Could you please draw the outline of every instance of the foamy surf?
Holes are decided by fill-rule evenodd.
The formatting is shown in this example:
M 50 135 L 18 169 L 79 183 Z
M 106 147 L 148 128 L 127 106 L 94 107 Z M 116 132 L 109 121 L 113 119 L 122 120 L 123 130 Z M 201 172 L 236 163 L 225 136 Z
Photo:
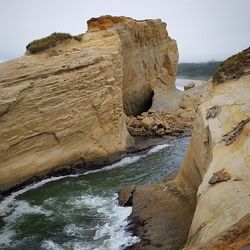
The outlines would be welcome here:
M 88 244 L 80 241 L 77 242 L 77 245 L 82 247 L 79 249 L 92 250 L 90 249 L 103 250 L 107 249 L 114 250 L 121 249 L 127 246 L 132 245 L 139 241 L 139 238 L 131 235 L 126 229 L 129 222 L 127 219 L 132 211 L 132 207 L 119 207 L 117 199 L 118 195 L 116 194 L 112 197 L 102 197 L 98 196 L 86 195 L 82 196 L 70 201 L 70 205 L 78 208 L 81 207 L 87 207 L 95 209 L 96 213 L 96 217 L 102 218 L 103 223 L 99 223 L 93 228 L 91 229 L 95 231 L 92 244 Z M 67 235 L 72 236 L 78 236 L 83 235 L 86 228 L 82 228 L 78 225 L 74 224 L 68 224 L 64 229 Z M 77 249 L 73 242 L 68 242 L 63 245 L 63 247 L 70 246 L 74 245 L 73 249 Z
M 6 216 L 2 219 L 5 223 L 0 232 L 0 248 L 8 247 L 12 247 L 17 243 L 12 241 L 13 238 L 16 234 L 15 230 L 13 229 L 16 223 L 26 215 L 37 214 L 48 216 L 52 215 L 53 212 L 45 209 L 43 207 L 34 205 L 30 205 L 27 201 L 19 200 L 14 200 L 8 208 L 7 212 L 6 210 Z
M 64 178 L 73 178 L 78 177 L 82 175 L 87 175 L 95 173 L 104 171 L 108 171 L 116 168 L 125 166 L 136 162 L 150 154 L 159 152 L 161 150 L 171 145 L 167 144 L 161 144 L 163 145 L 158 145 L 153 147 L 145 153 L 140 155 L 131 156 L 127 156 L 123 158 L 119 161 L 113 164 L 104 167 L 100 169 L 87 171 L 83 173 L 79 174 L 74 174 L 56 177 L 52 177 L 48 178 L 36 183 L 27 186 L 22 189 L 12 193 L 1 201 L 0 204 L 0 216 L 4 216 L 8 211 L 8 207 L 10 203 L 14 201 L 16 197 L 29 191 L 32 190 L 36 189 L 43 186 L 44 185 L 51 182 L 57 181 Z
M 40 249 L 81 249 L 90 250 L 123 249 L 127 246 L 133 245 L 140 240 L 136 237 L 132 236 L 126 229 L 128 225 L 127 219 L 131 212 L 131 207 L 121 207 L 118 205 L 117 196 L 109 195 L 99 195 L 89 192 L 77 197 L 69 197 L 65 204 L 71 209 L 69 216 L 74 216 L 74 208 L 77 211 L 82 211 L 83 217 L 86 209 L 96 216 L 98 224 L 91 228 L 75 223 L 67 223 L 62 230 L 63 234 L 71 239 L 63 243 L 58 242 L 51 238 L 44 238 L 40 244 Z M 58 201 L 56 197 L 48 197 L 38 206 L 34 205 L 24 200 L 18 200 L 17 197 L 24 194 L 29 191 L 41 188 L 48 183 L 57 181 L 61 179 L 68 178 L 75 178 L 81 176 L 86 176 L 97 173 L 109 171 L 113 169 L 122 168 L 143 161 L 138 164 L 143 164 L 144 158 L 150 155 L 158 152 L 169 146 L 169 144 L 162 145 L 158 145 L 136 155 L 127 156 L 115 163 L 107 166 L 101 169 L 88 171 L 84 173 L 56 177 L 52 177 L 30 185 L 18 191 L 14 192 L 3 200 L 0 204 L 0 216 L 5 224 L 1 229 L 0 234 L 0 248 L 17 247 L 21 244 L 26 244 L 26 238 L 21 241 L 16 241 L 17 233 L 15 229 L 15 223 L 23 220 L 26 216 L 37 215 L 51 218 L 52 221 L 57 212 L 49 209 L 57 206 Z M 89 242 L 83 237 L 87 234 L 94 234 Z M 64 218 L 69 215 L 63 214 Z
M 171 146 L 168 144 L 162 144 L 153 147 L 147 151 L 147 152 L 140 155 L 133 156 L 129 156 L 125 157 L 119 161 L 111 165 L 109 165 L 100 169 L 87 171 L 88 172 L 83 173 L 83 175 L 86 175 L 99 172 L 108 171 L 119 167 L 123 167 L 136 162 L 150 154 L 159 152 L 160 151 L 165 148 Z

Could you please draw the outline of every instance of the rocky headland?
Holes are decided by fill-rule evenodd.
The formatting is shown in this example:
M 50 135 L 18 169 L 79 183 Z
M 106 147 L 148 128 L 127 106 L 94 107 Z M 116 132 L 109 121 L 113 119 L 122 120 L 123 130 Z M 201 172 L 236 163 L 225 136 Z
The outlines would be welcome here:
M 0 191 L 5 191 L 32 178 L 42 176 L 55 171 L 78 165 L 83 169 L 87 167 L 95 167 L 99 164 L 117 159 L 118 156 L 132 148 L 136 150 L 136 135 L 150 135 L 158 137 L 181 134 L 195 117 L 194 98 L 185 94 L 175 88 L 175 78 L 178 59 L 178 52 L 175 40 L 171 39 L 166 30 L 166 24 L 159 19 L 138 21 L 125 17 L 104 16 L 99 18 L 93 18 L 88 21 L 88 30 L 85 34 L 77 36 L 61 33 L 54 33 L 50 36 L 34 41 L 27 45 L 27 51 L 22 57 L 0 64 L 0 181 Z M 143 112 L 150 115 L 147 119 L 155 119 L 155 125 L 141 132 L 140 117 Z M 156 118 L 151 118 L 154 112 Z
M 175 82 L 178 54 L 176 41 L 170 38 L 166 30 L 166 24 L 159 19 L 139 21 L 125 17 L 104 16 L 99 18 L 93 18 L 88 21 L 88 31 L 84 34 L 76 36 L 62 33 L 54 33 L 50 36 L 34 41 L 27 45 L 27 51 L 22 57 L 0 64 L 0 192 L 4 192 L 35 178 L 41 178 L 56 171 L 69 171 L 76 166 L 84 170 L 98 167 L 107 162 L 116 160 L 124 153 L 138 150 L 174 136 L 180 136 L 193 129 L 192 137 L 183 163 L 179 172 L 153 184 L 124 187 L 119 193 L 121 205 L 134 207 L 131 216 L 131 230 L 140 238 L 140 242 L 129 248 L 134 249 L 240 249 L 250 244 L 249 216 L 250 212 L 250 105 L 250 73 L 249 48 L 225 61 L 213 78 L 204 85 L 192 88 L 183 92 L 176 89 Z
M 210 93 L 198 108 L 197 115 L 193 130 L 191 141 L 181 168 L 177 175 L 154 184 L 126 187 L 120 191 L 120 204 L 127 206 L 133 206 L 131 230 L 141 238 L 141 242 L 131 247 L 131 249 L 223 249 L 248 249 L 243 247 L 250 246 L 250 229 L 249 225 L 250 205 L 250 106 L 250 63 L 249 58 L 250 48 L 230 58 L 223 63 L 213 79 L 208 84 Z

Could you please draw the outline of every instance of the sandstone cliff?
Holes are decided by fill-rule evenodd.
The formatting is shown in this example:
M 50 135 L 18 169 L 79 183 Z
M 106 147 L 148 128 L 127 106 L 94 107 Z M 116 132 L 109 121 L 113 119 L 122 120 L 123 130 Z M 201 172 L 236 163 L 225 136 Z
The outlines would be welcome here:
M 183 164 L 176 178 L 171 181 L 164 180 L 157 184 L 132 187 L 120 191 L 120 203 L 126 205 L 128 202 L 133 205 L 133 211 L 131 217 L 134 221 L 135 231 L 142 239 L 140 243 L 132 247 L 132 249 L 175 249 L 182 246 L 188 249 L 233 249 L 237 250 L 250 244 L 250 229 L 249 225 L 250 203 L 250 74 L 249 49 L 234 57 L 233 67 L 229 71 L 226 66 L 229 62 L 225 62 L 216 75 L 223 76 L 226 68 L 226 77 L 214 78 L 209 96 L 199 107 L 190 144 L 187 151 Z M 241 67 L 235 67 L 239 60 L 244 62 L 244 74 L 238 74 L 237 70 L 242 71 Z
M 200 183 L 197 193 L 197 204 L 193 219 L 189 233 L 188 246 L 197 246 L 204 250 L 204 243 L 207 249 L 238 249 L 250 243 L 249 237 L 250 233 L 248 224 L 240 221 L 245 215 L 246 221 L 250 213 L 250 124 L 250 80 L 249 71 L 250 67 L 249 54 L 250 50 L 248 49 L 239 54 L 234 57 L 234 68 L 230 70 L 231 78 L 228 73 L 222 82 L 222 78 L 218 81 L 214 78 L 212 90 L 208 99 L 199 108 L 197 121 L 192 138 L 191 145 L 192 149 L 187 158 L 193 159 L 193 164 L 189 164 L 186 160 L 177 179 L 183 183 L 183 173 L 192 171 L 195 169 L 200 173 Z M 238 77 L 234 77 L 238 70 L 242 71 L 241 64 L 243 57 L 245 62 L 244 67 L 244 74 L 239 75 L 238 80 L 231 80 Z M 216 247 L 213 240 L 222 235 L 224 235 L 224 244 L 221 240 L 221 245 Z M 223 75 L 222 71 L 227 67 L 230 58 L 222 64 L 222 67 L 216 75 Z M 235 246 L 229 244 L 227 239 L 234 238 Z M 239 223 L 238 230 L 236 224 Z M 239 66 L 235 68 L 235 64 Z
M 68 38 L 55 46 L 34 54 L 29 53 L 15 60 L 0 64 L 0 191 L 5 190 L 32 177 L 46 173 L 59 167 L 78 162 L 88 164 L 94 161 L 102 161 L 117 153 L 125 151 L 131 140 L 126 128 L 125 115 L 137 115 L 151 107 L 152 102 L 156 102 L 159 93 L 171 89 L 175 91 L 174 83 L 178 56 L 176 42 L 168 36 L 165 23 L 160 20 L 152 20 L 138 21 L 124 17 L 117 17 L 105 16 L 100 18 L 88 20 L 88 31 L 79 39 Z

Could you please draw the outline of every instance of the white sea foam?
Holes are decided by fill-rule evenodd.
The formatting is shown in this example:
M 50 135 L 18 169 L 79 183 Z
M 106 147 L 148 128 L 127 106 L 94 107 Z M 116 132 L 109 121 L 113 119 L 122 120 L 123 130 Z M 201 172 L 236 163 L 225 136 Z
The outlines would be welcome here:
M 81 174 L 73 174 L 64 176 L 54 177 L 48 178 L 36 183 L 27 186 L 22 189 L 15 192 L 14 192 L 8 196 L 3 199 L 0 204 L 0 216 L 4 216 L 8 213 L 10 204 L 14 201 L 16 197 L 27 192 L 31 190 L 36 189 L 50 182 L 56 181 L 65 178 L 73 177 L 77 177 L 82 175 L 86 175 L 99 172 L 111 170 L 118 167 L 122 167 L 136 162 L 142 158 L 147 156 L 149 154 L 155 153 L 169 146 L 169 144 L 161 144 L 163 145 L 158 145 L 152 148 L 145 154 L 138 155 L 132 156 L 128 156 L 123 158 L 119 161 L 113 164 L 107 166 L 100 169 L 87 171 Z
M 102 245 L 94 248 L 92 244 L 84 245 L 80 242 L 70 242 L 65 245 L 70 244 L 70 246 L 74 245 L 73 249 L 94 249 L 100 250 L 111 249 L 117 249 L 123 246 L 128 246 L 136 243 L 139 239 L 133 236 L 125 230 L 128 223 L 127 218 L 131 212 L 131 207 L 120 207 L 116 199 L 118 197 L 113 197 L 112 202 L 110 202 L 110 197 L 108 198 L 87 195 L 79 198 L 74 201 L 75 206 L 81 206 L 83 205 L 97 208 L 98 213 L 108 218 L 108 222 L 105 224 L 96 228 L 95 240 L 108 237 L 109 238 L 104 240 Z M 31 206 L 28 202 L 20 200 L 16 200 L 16 197 L 29 191 L 40 187 L 50 182 L 56 181 L 63 178 L 76 177 L 104 171 L 108 171 L 116 168 L 125 166 L 136 162 L 150 154 L 155 153 L 169 146 L 169 144 L 162 144 L 164 145 L 159 145 L 152 148 L 145 153 L 139 155 L 127 156 L 115 163 L 107 166 L 101 169 L 88 171 L 84 173 L 49 178 L 33 184 L 29 185 L 24 188 L 13 193 L 2 200 L 0 204 L 0 214 L 3 218 L 5 225 L 0 232 L 0 246 L 4 246 L 13 245 L 12 239 L 15 235 L 12 224 L 27 214 L 42 214 L 46 216 L 50 216 L 52 212 L 45 209 L 39 206 Z M 64 249 L 56 243 L 49 239 L 43 241 L 43 249 L 53 249 L 57 250 L 59 249 Z M 80 230 L 76 227 L 72 230 L 72 226 L 64 229 L 70 234 Z M 53 200 L 48 199 L 46 204 L 52 202 L 53 204 Z
M 0 248 L 8 247 L 12 245 L 13 245 L 13 244 L 12 240 L 15 235 L 15 231 L 8 226 L 4 226 L 0 232 Z
M 83 175 L 86 175 L 99 172 L 107 171 L 120 167 L 126 166 L 128 165 L 136 162 L 150 154 L 155 153 L 165 148 L 171 146 L 168 144 L 161 144 L 163 145 L 158 145 L 153 147 L 146 153 L 139 155 L 132 156 L 128 156 L 123 158 L 119 161 L 111 165 L 109 165 L 100 169 L 95 170 L 91 170 L 84 173 Z
M 12 240 L 16 233 L 13 229 L 15 223 L 19 222 L 22 217 L 29 214 L 41 214 L 46 216 L 50 216 L 52 213 L 52 211 L 47 210 L 39 206 L 34 205 L 34 206 L 30 205 L 27 201 L 20 200 L 16 200 L 11 203 L 11 206 L 8 206 L 8 211 L 5 212 L 7 213 L 5 217 L 3 217 L 3 222 L 4 220 L 5 224 L 1 230 L 0 233 L 0 247 L 4 247 L 9 246 L 15 244 Z
M 110 249 L 115 250 L 125 246 L 129 246 L 139 242 L 139 238 L 131 235 L 131 233 L 126 230 L 128 223 L 127 217 L 132 213 L 132 207 L 121 207 L 118 205 L 117 196 L 112 199 L 112 202 L 109 201 L 106 205 L 96 211 L 101 215 L 108 218 L 108 222 L 103 225 L 99 225 L 95 228 L 97 229 L 94 237 L 94 241 L 99 239 L 104 238 L 102 245 L 94 248 L 98 250 Z
M 128 224 L 128 217 L 132 211 L 132 207 L 123 207 L 119 206 L 117 199 L 118 195 L 116 194 L 112 197 L 103 197 L 88 195 L 79 197 L 75 199 L 75 202 L 71 201 L 71 205 L 76 207 L 83 206 L 88 206 L 96 209 L 96 217 L 103 218 L 101 219 L 107 223 L 102 223 L 97 225 L 93 230 L 95 230 L 95 235 L 91 244 L 87 245 L 82 242 L 77 242 L 77 246 L 72 242 L 68 242 L 64 244 L 74 249 L 79 249 L 90 250 L 94 249 L 99 250 L 107 250 L 105 249 L 115 250 L 125 246 L 129 246 L 139 241 L 139 238 L 131 235 L 131 233 L 126 231 L 126 228 Z M 83 233 L 84 229 L 74 224 L 68 224 L 63 230 L 70 236 L 79 236 L 79 233 Z M 71 247 L 73 243 L 74 247 Z
M 15 192 L 14 192 L 8 196 L 3 199 L 0 204 L 0 216 L 5 216 L 7 212 L 8 214 L 8 208 L 10 204 L 14 201 L 16 197 L 27 192 L 31 190 L 36 189 L 50 182 L 56 181 L 65 178 L 73 177 L 77 177 L 82 175 L 86 175 L 99 172 L 111 170 L 118 167 L 122 167 L 136 162 L 142 158 L 147 156 L 148 154 L 155 153 L 169 146 L 169 144 L 161 144 L 163 145 L 158 145 L 152 148 L 145 154 L 138 155 L 132 156 L 128 156 L 123 158 L 119 161 L 113 164 L 107 166 L 100 169 L 87 171 L 81 174 L 74 174 L 56 177 L 54 177 L 48 178 L 36 183 L 27 186 L 22 189 Z
M 100 169 L 95 170 L 91 170 L 84 173 L 83 175 L 86 175 L 99 172 L 108 171 L 116 168 L 125 166 L 133 163 L 136 162 L 144 156 L 142 155 L 138 155 L 134 156 L 131 156 L 125 157 L 119 161 L 113 164 L 107 166 Z
M 68 204 L 75 207 L 79 209 L 80 208 L 84 207 L 93 208 L 97 208 L 102 206 L 105 205 L 106 201 L 103 197 L 88 195 L 85 195 L 78 197 L 74 199 L 67 201 Z
M 10 206 L 14 201 L 16 197 L 27 192 L 28 191 L 38 188 L 42 186 L 47 183 L 58 180 L 62 178 L 65 178 L 65 176 L 61 176 L 59 177 L 53 177 L 46 179 L 43 180 L 37 183 L 32 184 L 27 186 L 22 189 L 15 192 L 14 192 L 5 198 L 4 198 L 0 204 L 0 216 L 4 216 L 4 215 L 8 214 L 9 210 L 11 209 Z
M 49 250 L 62 250 L 65 248 L 63 248 L 58 244 L 54 242 L 51 240 L 43 240 L 41 247 L 42 249 Z
M 133 209 L 130 207 L 120 207 L 117 199 L 118 195 L 114 194 L 116 195 L 103 197 L 99 196 L 89 195 L 84 195 L 70 200 L 70 205 L 77 208 L 82 207 L 89 207 L 90 211 L 95 211 L 95 217 L 100 219 L 97 225 L 93 228 L 87 228 L 82 225 L 78 225 L 73 223 L 69 224 L 64 227 L 64 233 L 71 237 L 75 237 L 74 239 L 67 242 L 63 243 L 62 247 L 77 250 L 108 250 L 106 249 L 113 250 L 122 249 L 126 246 L 132 245 L 139 241 L 139 238 L 131 235 L 131 233 L 126 231 L 127 226 L 129 221 L 127 219 Z M 84 241 L 84 236 L 87 230 L 95 231 L 95 234 L 91 242 L 86 242 L 86 238 Z M 49 247 L 53 246 L 53 242 L 49 241 L 48 243 L 46 240 L 47 246 L 49 242 Z M 45 248 L 48 249 L 54 249 L 52 248 Z
M 30 214 L 42 214 L 46 216 L 50 216 L 52 213 L 52 211 L 49 211 L 44 209 L 40 206 L 35 206 L 37 205 L 32 206 L 26 201 L 20 200 L 16 200 L 12 205 L 12 207 L 10 208 L 9 209 L 10 214 L 4 217 L 3 219 L 7 224 L 11 224 L 16 222 L 19 219 L 25 215 Z M 12 211 L 10 211 L 11 208 Z
M 147 153 L 148 154 L 150 154 L 158 152 L 165 148 L 169 147 L 171 145 L 167 144 L 160 144 L 162 145 L 158 145 L 150 149 Z
M 83 231 L 80 227 L 73 223 L 72 224 L 66 225 L 64 228 L 64 232 L 69 236 L 74 236 L 81 237 L 81 236 L 83 232 Z
M 176 83 L 176 88 L 182 91 L 184 91 L 184 86 L 178 85 Z

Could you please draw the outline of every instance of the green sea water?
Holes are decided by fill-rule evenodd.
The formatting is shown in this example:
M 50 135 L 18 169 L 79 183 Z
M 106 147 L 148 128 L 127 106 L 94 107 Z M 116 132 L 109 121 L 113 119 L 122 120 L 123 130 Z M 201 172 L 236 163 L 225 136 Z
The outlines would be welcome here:
M 118 162 L 98 170 L 90 171 L 80 175 L 72 175 L 57 177 L 53 177 L 31 185 L 11 194 L 3 199 L 0 204 L 0 249 L 8 249 L 33 250 L 40 249 L 53 250 L 57 249 L 110 250 L 114 250 L 122 249 L 139 241 L 139 239 L 126 230 L 128 223 L 128 217 L 132 210 L 130 207 L 119 207 L 117 199 L 117 192 L 121 187 L 132 184 L 138 184 L 151 183 L 159 180 L 177 170 L 181 164 L 190 138 L 186 138 L 176 139 L 167 144 L 157 146 L 145 151 L 125 157 Z

